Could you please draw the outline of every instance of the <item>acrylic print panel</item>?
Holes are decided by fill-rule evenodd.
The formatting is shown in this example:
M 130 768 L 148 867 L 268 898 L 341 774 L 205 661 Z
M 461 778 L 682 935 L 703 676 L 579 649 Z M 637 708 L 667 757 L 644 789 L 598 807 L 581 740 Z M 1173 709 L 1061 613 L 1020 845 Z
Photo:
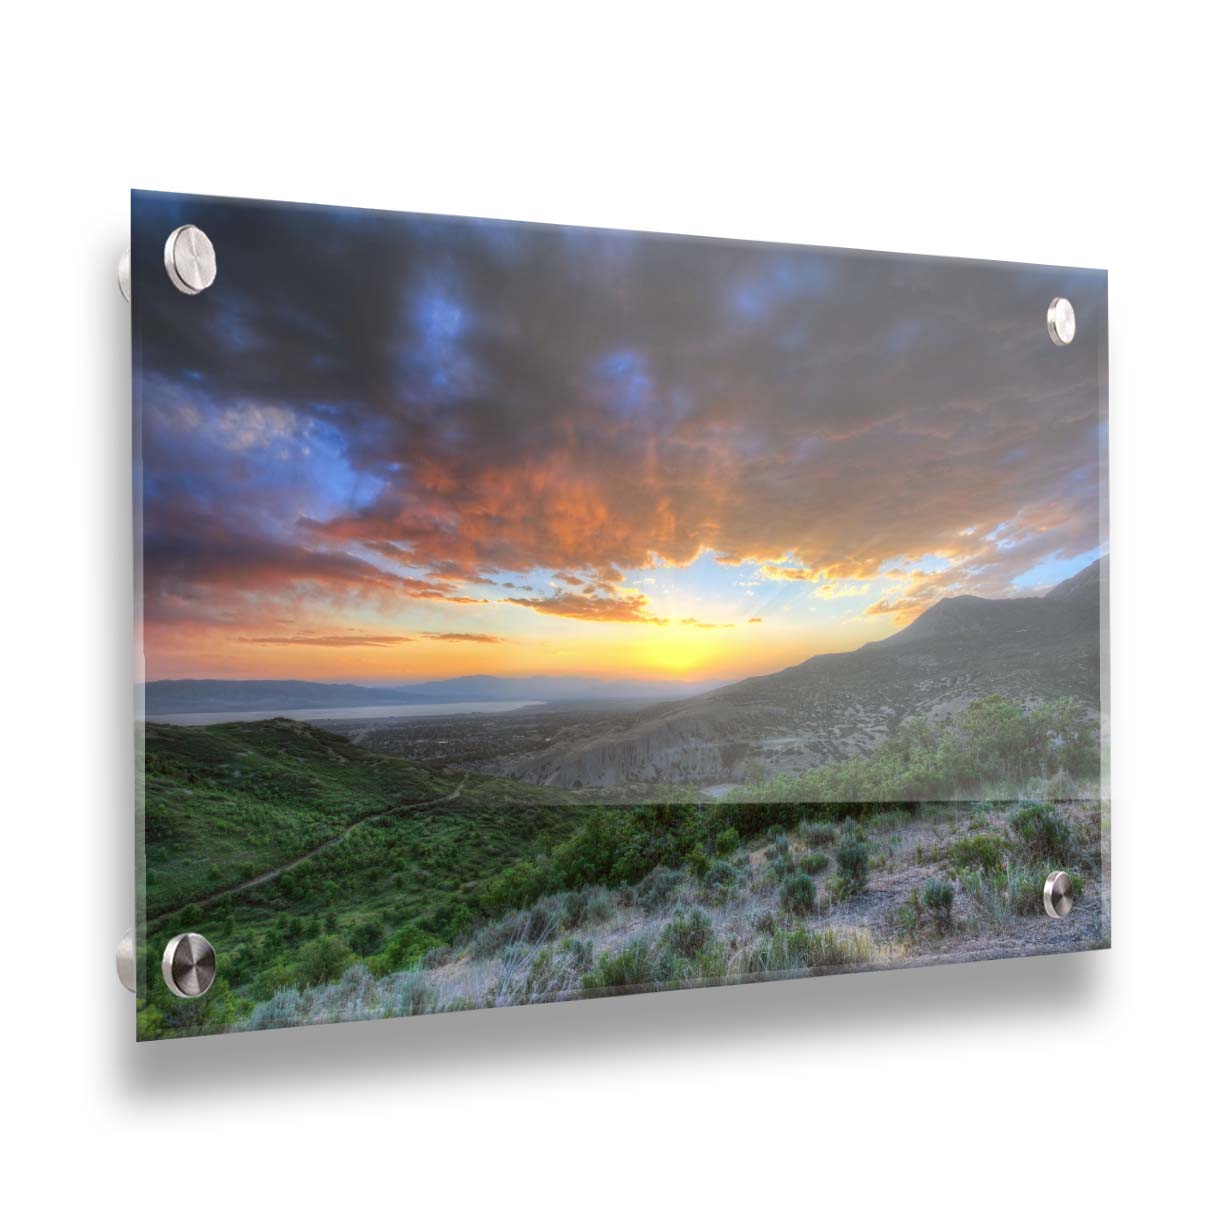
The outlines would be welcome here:
M 135 192 L 132 207 L 134 378 L 140 569 L 138 1035 L 159 1038 L 1098 947 L 1108 944 L 1104 654 L 1106 277 L 1099 272 Z M 181 224 L 200 226 L 216 247 L 217 280 L 196 296 L 179 292 L 162 266 L 165 238 Z M 176 998 L 162 977 L 162 949 L 181 932 L 202 934 L 216 948 L 216 981 L 201 998 Z M 1075 908 L 1061 920 L 1045 914 L 1042 887 L 1054 869 L 1071 876 Z M 1056 297 L 1072 303 L 1073 342 L 1055 344 L 1046 311 Z

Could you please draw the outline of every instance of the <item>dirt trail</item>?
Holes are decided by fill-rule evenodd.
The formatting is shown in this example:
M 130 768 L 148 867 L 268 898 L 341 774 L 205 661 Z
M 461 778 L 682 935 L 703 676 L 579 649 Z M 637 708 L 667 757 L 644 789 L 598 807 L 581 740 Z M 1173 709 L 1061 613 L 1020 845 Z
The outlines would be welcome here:
M 284 873 L 306 862 L 340 842 L 354 830 L 368 822 L 389 812 L 417 811 L 456 799 L 462 792 L 469 775 L 465 772 L 455 790 L 446 795 L 406 805 L 398 805 L 372 812 L 348 825 L 344 830 L 307 851 L 282 864 L 238 884 L 219 890 L 200 898 L 193 899 L 154 914 L 146 914 L 145 925 L 157 921 L 180 911 L 188 905 L 208 906 L 223 898 L 261 885 L 277 878 Z

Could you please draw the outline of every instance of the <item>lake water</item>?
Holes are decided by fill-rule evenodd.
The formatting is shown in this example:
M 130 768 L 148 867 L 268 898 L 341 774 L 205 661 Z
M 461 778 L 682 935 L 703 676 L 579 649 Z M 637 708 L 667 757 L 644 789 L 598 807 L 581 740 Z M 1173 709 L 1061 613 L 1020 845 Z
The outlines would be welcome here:
M 438 716 L 464 714 L 497 714 L 544 703 L 537 701 L 472 701 L 464 702 L 364 706 L 327 709 L 290 709 L 230 712 L 204 712 L 145 716 L 145 721 L 182 726 L 200 726 L 231 722 L 257 721 L 275 718 L 285 718 L 308 722 Z

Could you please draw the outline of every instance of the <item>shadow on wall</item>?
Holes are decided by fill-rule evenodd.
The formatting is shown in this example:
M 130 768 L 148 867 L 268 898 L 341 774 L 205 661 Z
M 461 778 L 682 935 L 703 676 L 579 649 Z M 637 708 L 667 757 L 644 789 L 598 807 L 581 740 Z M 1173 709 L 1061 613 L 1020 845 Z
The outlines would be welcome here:
M 767 983 L 306 1028 L 136 1044 L 130 1028 L 126 1053 L 119 1062 L 120 1091 L 139 1101 L 181 1095 L 240 1097 L 251 1088 L 313 1089 L 331 1082 L 394 1077 L 455 1083 L 507 1069 L 576 1070 L 583 1064 L 683 1056 L 694 1049 L 742 1056 L 756 1045 L 802 1039 L 805 1045 L 842 1043 L 877 1034 L 886 1045 L 931 1031 L 979 1030 L 993 1021 L 1010 1026 L 1022 1018 L 1071 1017 L 1093 1006 L 1103 987 L 1105 964 L 1097 954 L 1079 953 Z

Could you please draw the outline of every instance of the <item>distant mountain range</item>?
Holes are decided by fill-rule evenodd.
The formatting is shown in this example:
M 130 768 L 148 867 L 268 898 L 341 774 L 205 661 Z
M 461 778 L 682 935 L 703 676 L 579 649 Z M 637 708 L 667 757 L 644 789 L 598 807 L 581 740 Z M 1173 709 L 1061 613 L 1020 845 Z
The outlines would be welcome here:
M 706 692 L 716 683 L 605 681 L 586 678 L 541 676 L 520 678 L 475 675 L 402 686 L 382 687 L 287 680 L 203 680 L 193 679 L 153 681 L 144 686 L 144 705 L 146 716 L 207 713 L 248 713 L 254 711 L 311 710 L 478 701 L 655 701 Z
M 701 695 L 579 725 L 558 734 L 548 749 L 498 762 L 495 769 L 526 782 L 572 788 L 601 788 L 654 783 L 714 784 L 742 781 L 760 768 L 766 776 L 801 772 L 825 762 L 868 753 L 910 716 L 939 717 L 956 713 L 978 698 L 998 693 L 1026 704 L 1072 696 L 1096 714 L 1100 706 L 1100 619 L 1102 570 L 1108 559 L 1093 564 L 1041 597 L 994 600 L 966 595 L 943 599 L 893 636 L 846 653 L 820 655 L 781 672 L 747 680 Z

